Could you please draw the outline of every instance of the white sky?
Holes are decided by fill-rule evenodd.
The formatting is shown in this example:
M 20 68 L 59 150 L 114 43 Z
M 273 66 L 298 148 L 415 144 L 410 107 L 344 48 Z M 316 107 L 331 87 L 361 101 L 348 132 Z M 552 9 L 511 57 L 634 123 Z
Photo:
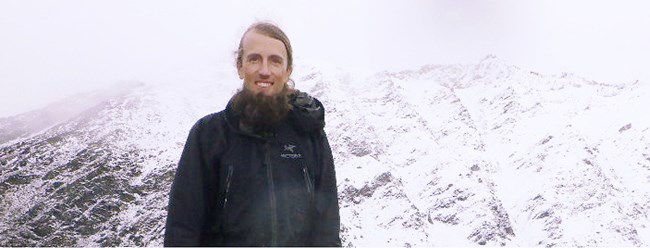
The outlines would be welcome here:
M 601 82 L 630 82 L 638 79 L 650 83 L 650 70 L 646 69 L 650 59 L 650 1 L 591 1 L 437 0 L 292 1 L 108 0 L 85 1 L 81 0 L 0 0 L 0 117 L 12 115 L 39 107 L 77 92 L 100 88 L 121 81 L 135 80 L 150 83 L 181 83 L 191 81 L 218 81 L 215 71 L 232 65 L 233 53 L 243 31 L 255 20 L 269 20 L 281 25 L 293 43 L 296 65 L 314 63 L 336 65 L 359 75 L 386 70 L 416 69 L 426 64 L 476 63 L 488 54 L 493 54 L 512 65 L 546 74 L 570 72 Z

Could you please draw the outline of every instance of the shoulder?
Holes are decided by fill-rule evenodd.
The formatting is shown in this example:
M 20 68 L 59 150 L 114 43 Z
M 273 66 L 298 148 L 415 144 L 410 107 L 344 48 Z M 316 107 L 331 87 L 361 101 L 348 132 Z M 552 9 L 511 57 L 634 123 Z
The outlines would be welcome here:
M 226 150 L 232 135 L 231 129 L 227 123 L 224 111 L 221 111 L 204 116 L 196 121 L 190 131 L 188 139 L 188 143 L 197 147 L 203 154 L 213 154 L 208 157 Z
M 190 132 L 196 135 L 205 137 L 206 136 L 210 137 L 211 136 L 217 135 L 227 131 L 228 128 L 225 111 L 221 111 L 206 115 L 197 120 L 192 127 Z
M 213 113 L 204 116 L 199 119 L 195 124 L 195 126 L 197 125 L 204 126 L 208 126 L 219 123 L 225 121 L 225 110 L 222 111 Z

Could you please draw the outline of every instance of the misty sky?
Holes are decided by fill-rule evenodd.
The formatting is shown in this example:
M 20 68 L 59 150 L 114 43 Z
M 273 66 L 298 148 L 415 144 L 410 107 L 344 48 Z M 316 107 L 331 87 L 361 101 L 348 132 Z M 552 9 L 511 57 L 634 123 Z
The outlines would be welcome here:
M 650 4 L 645 1 L 554 1 L 426 0 L 384 1 L 378 0 L 348 1 L 233 1 L 101 0 L 93 1 L 71 0 L 0 0 L 0 118 L 44 106 L 50 102 L 78 92 L 101 88 L 122 81 L 138 81 L 167 84 L 193 81 L 218 82 L 217 70 L 233 69 L 233 54 L 242 33 L 255 20 L 268 20 L 276 23 L 284 29 L 292 41 L 296 65 L 323 64 L 338 66 L 360 77 L 383 70 L 416 69 L 425 64 L 476 63 L 490 53 L 509 63 L 523 69 L 548 74 L 569 72 L 604 83 L 620 83 L 640 80 L 649 84 L 650 36 Z

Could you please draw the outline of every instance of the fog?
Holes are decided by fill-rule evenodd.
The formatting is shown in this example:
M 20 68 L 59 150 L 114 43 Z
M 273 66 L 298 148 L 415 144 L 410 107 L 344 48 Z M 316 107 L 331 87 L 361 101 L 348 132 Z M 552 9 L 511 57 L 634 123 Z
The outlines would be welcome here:
M 282 27 L 291 38 L 297 66 L 314 63 L 338 66 L 360 78 L 382 70 L 397 71 L 405 69 L 416 69 L 425 64 L 475 63 L 489 54 L 524 69 L 546 74 L 572 73 L 604 83 L 628 82 L 638 80 L 650 84 L 650 70 L 646 70 L 650 56 L 650 16 L 645 13 L 650 5 L 643 1 L 422 1 L 206 1 L 101 0 L 97 1 L 67 0 L 63 1 L 3 0 L 0 5 L 0 117 L 13 115 L 45 106 L 49 103 L 80 92 L 105 88 L 118 82 L 137 81 L 152 84 L 181 84 L 198 81 L 215 82 L 219 80 L 218 71 L 234 71 L 233 54 L 242 33 L 252 22 L 259 20 L 271 21 Z

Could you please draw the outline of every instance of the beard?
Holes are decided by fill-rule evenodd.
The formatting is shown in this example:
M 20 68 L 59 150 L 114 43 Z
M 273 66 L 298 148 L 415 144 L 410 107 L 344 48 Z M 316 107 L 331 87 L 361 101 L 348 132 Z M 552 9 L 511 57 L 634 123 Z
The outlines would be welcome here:
M 244 128 L 249 129 L 254 133 L 274 132 L 279 128 L 286 118 L 291 108 L 289 101 L 289 90 L 286 83 L 280 93 L 269 96 L 262 94 L 262 92 L 255 93 L 244 87 L 233 96 L 232 105 L 235 114 L 240 117 L 240 123 Z

